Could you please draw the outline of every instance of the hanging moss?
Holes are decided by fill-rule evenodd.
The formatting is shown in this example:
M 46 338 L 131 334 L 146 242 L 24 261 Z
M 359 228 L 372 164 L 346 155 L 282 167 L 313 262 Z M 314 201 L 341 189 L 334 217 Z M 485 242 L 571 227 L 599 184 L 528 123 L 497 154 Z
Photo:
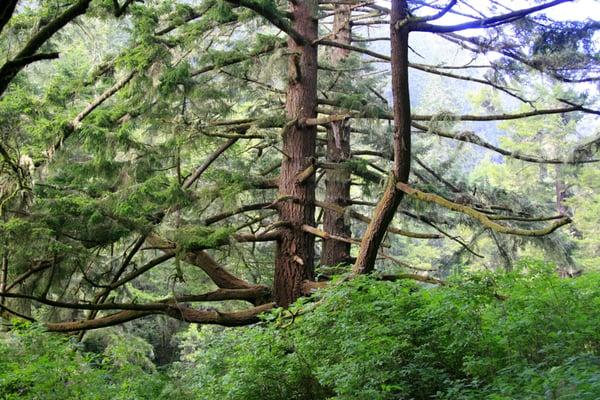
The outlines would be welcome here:
M 224 244 L 228 243 L 230 237 L 235 230 L 234 228 L 228 227 L 220 227 L 215 229 L 202 226 L 187 226 L 177 230 L 175 234 L 175 240 L 181 252 L 190 251 L 194 251 L 217 247 Z

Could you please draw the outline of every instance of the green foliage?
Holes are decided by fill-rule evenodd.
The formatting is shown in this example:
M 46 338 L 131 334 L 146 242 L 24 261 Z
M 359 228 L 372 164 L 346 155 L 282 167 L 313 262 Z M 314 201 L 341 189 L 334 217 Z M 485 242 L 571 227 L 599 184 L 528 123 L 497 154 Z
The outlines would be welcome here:
M 312 304 L 299 303 L 289 311 L 276 310 L 260 328 L 210 333 L 204 337 L 191 364 L 191 370 L 174 370 L 174 377 L 184 382 L 196 382 L 178 392 L 182 397 L 200 399 L 493 399 L 596 399 L 600 390 L 600 275 L 590 274 L 583 278 L 564 280 L 557 278 L 543 262 L 526 261 L 520 264 L 522 273 L 503 275 L 479 274 L 452 279 L 447 287 L 425 289 L 412 283 L 383 282 L 364 277 L 340 284 L 318 296 L 318 306 L 311 311 Z
M 190 67 L 189 63 L 185 62 L 181 62 L 176 66 L 166 71 L 161 77 L 160 90 L 161 94 L 167 94 L 172 92 L 176 86 L 182 84 L 187 86 L 192 84 L 190 77 Z
M 9 334 L 1 334 L 0 339 L 0 398 L 8 400 L 69 399 L 91 400 L 106 399 L 156 399 L 164 384 L 164 378 L 161 374 L 149 371 L 128 359 L 129 354 L 135 353 L 137 347 L 130 341 L 122 341 L 118 348 L 108 352 L 104 355 L 96 355 L 79 351 L 73 342 L 63 336 L 53 335 L 43 332 L 41 328 L 23 326 L 14 330 Z
M 226 23 L 235 21 L 237 19 L 237 15 L 233 11 L 231 5 L 225 1 L 219 0 L 214 2 L 214 4 L 207 14 L 207 18 L 215 22 L 222 23 Z

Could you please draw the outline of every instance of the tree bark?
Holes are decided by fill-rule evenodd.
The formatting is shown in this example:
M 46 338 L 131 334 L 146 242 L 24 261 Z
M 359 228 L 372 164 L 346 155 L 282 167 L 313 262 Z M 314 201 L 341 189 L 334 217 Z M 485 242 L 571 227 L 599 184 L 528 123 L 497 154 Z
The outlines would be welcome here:
M 314 225 L 315 178 L 313 174 L 307 178 L 297 179 L 299 175 L 315 162 L 316 127 L 302 123 L 308 119 L 316 118 L 317 94 L 317 45 L 312 43 L 317 39 L 317 30 L 318 24 L 316 14 L 318 4 L 316 0 L 299 0 L 292 3 L 292 11 L 293 29 L 304 37 L 303 44 L 290 37 L 287 42 L 290 55 L 288 65 L 288 85 L 286 103 L 286 114 L 288 122 L 282 132 L 283 148 L 284 157 L 282 161 L 278 195 L 280 199 L 295 199 L 299 201 L 285 200 L 278 202 L 278 211 L 280 220 L 289 223 L 289 228 L 283 230 L 277 245 L 274 282 L 274 299 L 279 306 L 286 307 L 302 295 L 302 281 L 314 278 L 314 236 L 302 230 L 303 225 Z
M 341 164 L 348 160 L 351 156 L 350 135 L 350 126 L 344 121 L 331 123 L 327 130 L 327 151 L 326 158 L 327 162 Z M 345 207 L 349 205 L 350 197 L 350 191 L 351 171 L 346 168 L 331 168 L 326 170 L 325 185 L 326 191 L 324 201 Z M 324 265 L 333 265 L 350 262 L 350 243 L 332 239 L 324 239 L 320 263 Z M 335 12 L 333 24 L 333 40 L 342 44 L 351 45 L 351 28 L 350 24 L 351 10 L 348 4 L 335 5 Z M 328 233 L 340 237 L 351 238 L 351 233 L 350 223 L 346 221 L 344 214 L 331 209 L 324 209 L 323 229 Z M 330 58 L 334 67 L 348 57 L 350 50 L 339 47 L 331 49 Z
M 403 197 L 403 193 L 397 189 L 396 182 L 408 183 L 410 171 L 411 135 L 411 124 L 408 63 L 408 43 L 410 28 L 410 23 L 404 23 L 408 15 L 408 9 L 407 0 L 393 0 L 390 19 L 391 59 L 394 122 L 394 141 L 393 145 L 394 157 L 394 163 L 384 193 L 375 210 L 372 220 L 364 234 L 359 253 L 353 271 L 360 274 L 371 272 L 374 268 L 379 248 L 387 229 L 395 214 L 398 206 Z

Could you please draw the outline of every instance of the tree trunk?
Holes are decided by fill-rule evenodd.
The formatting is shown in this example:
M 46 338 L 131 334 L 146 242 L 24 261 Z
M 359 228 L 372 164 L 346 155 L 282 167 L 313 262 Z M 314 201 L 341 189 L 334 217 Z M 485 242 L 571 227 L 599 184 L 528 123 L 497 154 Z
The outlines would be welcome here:
M 327 151 L 326 158 L 327 162 L 342 164 L 350 158 L 350 126 L 344 121 L 333 123 L 327 129 Z M 345 207 L 350 204 L 350 191 L 351 171 L 346 168 L 333 168 L 327 170 L 325 184 L 326 190 L 325 201 Z M 350 243 L 332 239 L 324 239 L 321 257 L 321 265 L 333 265 L 350 262 Z M 333 40 L 342 44 L 351 45 L 351 29 L 350 24 L 351 10 L 348 4 L 336 5 L 333 26 Z M 331 209 L 324 209 L 323 230 L 337 236 L 350 238 L 352 230 L 343 215 Z M 349 56 L 350 50 L 334 47 L 331 51 L 330 56 L 331 62 L 334 67 Z
M 396 212 L 398 206 L 403 197 L 403 193 L 396 188 L 396 182 L 402 182 L 407 183 L 410 174 L 411 136 L 411 125 L 408 62 L 408 43 L 410 28 L 410 23 L 404 23 L 408 15 L 408 9 L 407 0 L 392 0 L 392 7 L 390 19 L 391 58 L 394 123 L 394 164 L 383 195 L 375 209 L 373 217 L 363 237 L 358 257 L 354 266 L 354 273 L 370 273 L 374 268 L 379 248 L 386 231 Z
M 286 111 L 288 122 L 282 133 L 284 157 L 282 161 L 279 185 L 279 196 L 278 209 L 280 221 L 288 222 L 289 227 L 283 231 L 278 242 L 275 266 L 274 289 L 274 299 L 279 306 L 286 307 L 302 295 L 302 280 L 312 279 L 314 274 L 314 237 L 301 229 L 302 225 L 314 225 L 315 178 L 313 173 L 306 179 L 298 179 L 299 174 L 315 163 L 316 127 L 302 123 L 307 119 L 316 117 L 317 95 L 317 45 L 311 44 L 318 38 L 316 13 L 318 4 L 316 0 L 301 1 L 291 3 L 293 26 L 306 40 L 302 45 L 291 38 L 288 39 L 288 49 L 290 53 L 288 68 L 288 86 L 286 102 Z

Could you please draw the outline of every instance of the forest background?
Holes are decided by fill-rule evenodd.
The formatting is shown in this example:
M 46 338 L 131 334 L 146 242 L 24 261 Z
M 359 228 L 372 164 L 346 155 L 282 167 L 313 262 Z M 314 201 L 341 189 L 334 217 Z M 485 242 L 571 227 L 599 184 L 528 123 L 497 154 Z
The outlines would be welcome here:
M 5 329 L 0 346 L 0 394 L 4 398 L 351 398 L 596 398 L 600 392 L 599 332 L 600 198 L 600 138 L 598 1 L 401 1 L 385 2 L 229 0 L 179 1 L 8 1 L 0 5 L 0 157 L 0 306 Z

